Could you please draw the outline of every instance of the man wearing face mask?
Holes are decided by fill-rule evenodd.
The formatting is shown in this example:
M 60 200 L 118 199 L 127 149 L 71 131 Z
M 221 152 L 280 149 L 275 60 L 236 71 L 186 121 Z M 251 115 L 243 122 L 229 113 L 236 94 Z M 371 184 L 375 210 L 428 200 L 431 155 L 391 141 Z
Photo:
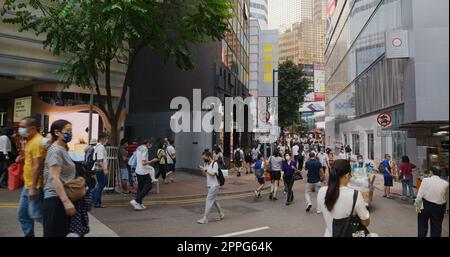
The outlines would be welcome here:
M 24 162 L 23 172 L 24 186 L 20 199 L 17 213 L 20 224 L 25 237 L 34 237 L 34 220 L 42 224 L 43 216 L 43 198 L 44 194 L 43 189 L 43 166 L 46 154 L 46 149 L 42 144 L 43 137 L 38 133 L 38 122 L 36 118 L 32 117 L 26 117 L 20 121 L 18 132 L 20 136 L 26 140 L 24 154 L 23 158 Z M 22 157 L 18 157 L 19 161 Z
M 94 150 L 94 155 L 93 157 L 95 162 L 92 169 L 95 173 L 97 181 L 97 184 L 92 193 L 93 202 L 95 208 L 105 208 L 102 204 L 102 194 L 104 188 L 107 184 L 109 172 L 107 165 L 107 153 L 106 149 L 104 145 L 106 145 L 108 141 L 108 134 L 99 134 L 98 142 Z

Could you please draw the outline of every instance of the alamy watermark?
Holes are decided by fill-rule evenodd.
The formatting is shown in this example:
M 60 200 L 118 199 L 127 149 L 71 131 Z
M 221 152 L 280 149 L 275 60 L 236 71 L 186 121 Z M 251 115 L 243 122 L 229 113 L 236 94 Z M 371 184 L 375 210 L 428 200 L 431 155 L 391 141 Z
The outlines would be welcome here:
M 177 110 L 171 118 L 170 125 L 172 131 L 176 133 L 181 132 L 234 132 L 242 132 L 270 133 L 278 129 L 278 97 L 255 97 L 251 96 L 244 99 L 241 97 L 225 97 L 224 105 L 219 98 L 211 96 L 201 100 L 201 89 L 193 89 L 192 107 L 188 98 L 179 96 L 172 99 L 170 105 L 170 110 Z M 247 106 L 247 122 L 245 122 L 245 106 Z

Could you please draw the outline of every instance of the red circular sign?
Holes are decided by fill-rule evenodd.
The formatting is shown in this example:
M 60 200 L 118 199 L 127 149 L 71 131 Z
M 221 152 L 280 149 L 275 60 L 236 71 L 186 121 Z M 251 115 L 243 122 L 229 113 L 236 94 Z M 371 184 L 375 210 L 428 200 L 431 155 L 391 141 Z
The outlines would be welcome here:
M 392 123 L 392 117 L 390 113 L 388 112 L 384 112 L 386 113 L 382 113 L 377 116 L 377 122 L 380 126 L 385 127 L 387 127 L 391 125 Z
M 400 47 L 402 44 L 402 40 L 399 38 L 394 38 L 392 41 L 392 45 L 395 47 Z

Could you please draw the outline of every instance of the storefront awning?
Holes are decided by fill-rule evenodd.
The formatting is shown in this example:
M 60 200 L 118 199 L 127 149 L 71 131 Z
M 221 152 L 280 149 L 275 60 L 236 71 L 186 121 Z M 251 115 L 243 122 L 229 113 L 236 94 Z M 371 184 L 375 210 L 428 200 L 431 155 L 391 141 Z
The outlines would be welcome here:
M 418 122 L 405 123 L 401 124 L 398 126 L 398 130 L 410 131 L 417 130 L 431 130 L 432 132 L 443 131 L 448 131 L 449 129 L 449 121 L 416 121 Z

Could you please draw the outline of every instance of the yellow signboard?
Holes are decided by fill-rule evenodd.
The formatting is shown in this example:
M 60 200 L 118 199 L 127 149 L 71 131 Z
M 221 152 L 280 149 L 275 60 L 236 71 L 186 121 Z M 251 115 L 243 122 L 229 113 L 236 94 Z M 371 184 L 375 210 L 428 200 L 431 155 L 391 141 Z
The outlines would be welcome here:
M 272 82 L 273 80 L 273 74 L 271 73 L 264 73 L 264 81 L 265 83 Z
M 264 44 L 264 45 L 263 49 L 264 47 L 264 52 L 267 53 L 272 52 L 273 50 L 273 48 L 272 44 Z
M 14 101 L 14 113 L 13 122 L 19 122 L 24 118 L 31 115 L 31 106 L 32 98 L 30 95 L 29 97 L 17 98 Z

